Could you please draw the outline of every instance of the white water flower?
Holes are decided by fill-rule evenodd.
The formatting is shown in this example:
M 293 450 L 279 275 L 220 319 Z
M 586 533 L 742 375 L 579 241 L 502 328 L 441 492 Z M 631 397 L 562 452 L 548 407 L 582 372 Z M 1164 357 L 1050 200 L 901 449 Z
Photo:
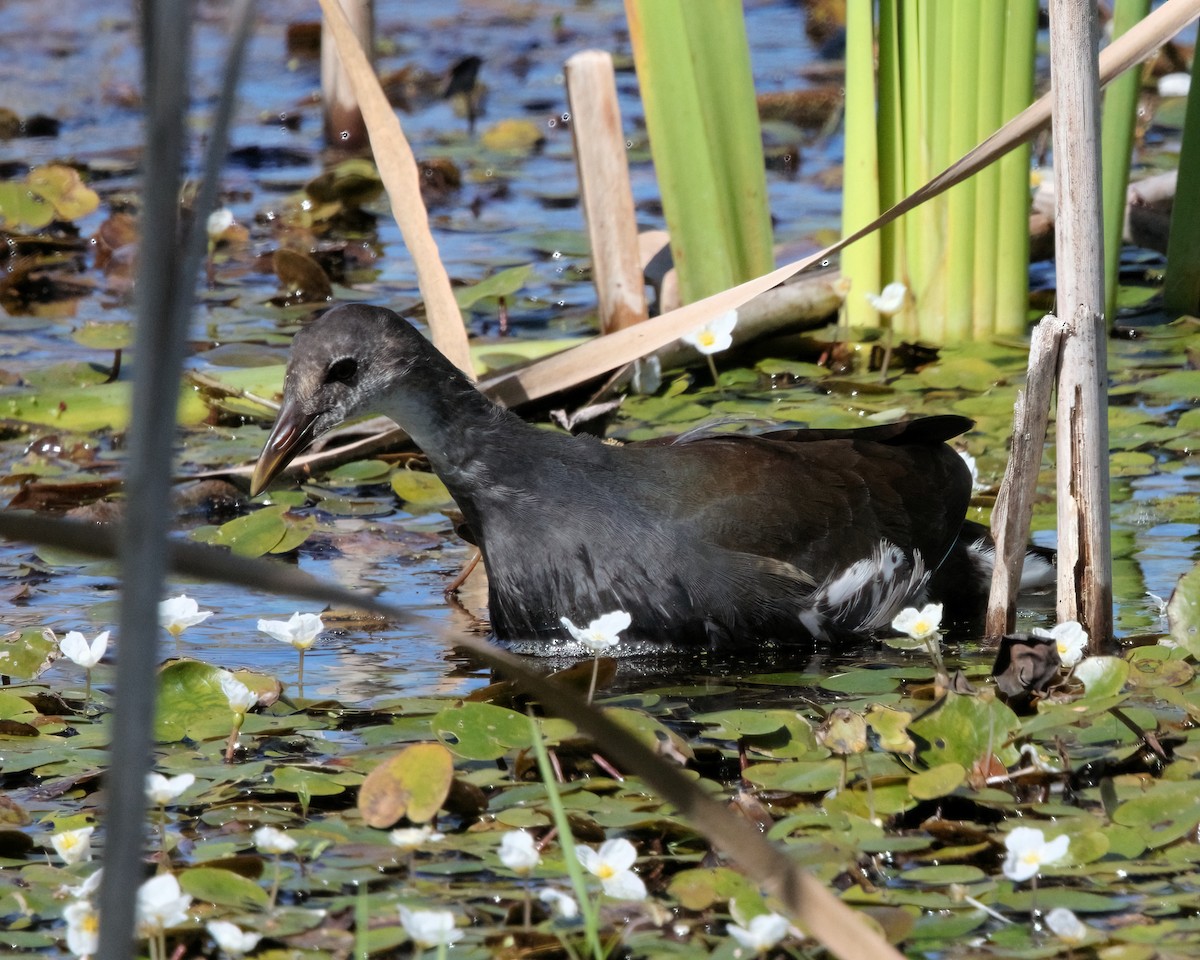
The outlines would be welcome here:
M 184 594 L 161 602 L 158 609 L 159 622 L 173 637 L 178 638 L 185 629 L 200 623 L 213 615 L 212 611 L 200 611 L 197 602 Z
M 92 860 L 91 839 L 95 828 L 92 825 L 78 829 L 61 831 L 51 836 L 50 841 L 57 854 L 61 857 L 65 864 L 70 865 Z
M 891 625 L 894 630 L 907 635 L 914 640 L 924 640 L 939 632 L 943 608 L 941 604 L 928 604 L 920 610 L 911 607 L 903 609 L 893 620 Z
M 219 920 L 213 920 L 206 923 L 206 928 L 219 948 L 232 957 L 238 957 L 254 949 L 261 939 L 261 934 L 255 932 L 244 930 L 232 922 Z
M 175 874 L 167 873 L 157 875 L 143 883 L 138 889 L 136 904 L 137 927 L 139 936 L 144 937 L 155 935 L 189 920 L 188 911 L 193 897 L 182 892 Z
M 242 716 L 258 702 L 258 695 L 228 671 L 220 671 L 219 680 L 221 688 L 227 699 L 230 708 L 238 717 Z
M 1021 882 L 1037 875 L 1043 866 L 1058 862 L 1066 856 L 1069 846 L 1069 837 L 1063 834 L 1048 842 L 1042 830 L 1029 827 L 1018 827 L 1008 834 L 1005 841 L 1007 856 L 1002 868 L 1004 875 L 1014 882 Z
M 967 467 L 970 474 L 973 492 L 981 492 L 989 489 L 988 485 L 980 482 L 980 478 L 976 458 L 967 451 L 959 450 L 959 455 Z
M 62 885 L 58 889 L 56 895 L 60 897 L 71 897 L 77 899 L 87 899 L 99 889 L 102 875 L 102 868 L 97 868 L 83 883 L 75 886 Z
M 738 321 L 737 310 L 730 310 L 713 318 L 698 329 L 682 336 L 680 340 L 692 346 L 702 354 L 711 355 L 728 349 L 732 344 L 732 332 Z
M 562 624 L 572 636 L 592 653 L 596 655 L 618 644 L 619 634 L 631 625 L 631 615 L 625 611 L 619 610 L 604 615 L 592 621 L 584 628 L 578 627 L 567 617 L 559 618 Z
M 1045 920 L 1046 926 L 1063 942 L 1072 946 L 1082 943 L 1087 937 L 1089 929 L 1070 909 L 1063 907 L 1057 907 L 1046 913 Z
M 908 290 L 905 284 L 901 282 L 894 282 L 887 285 L 880 294 L 868 293 L 864 295 L 870 305 L 879 313 L 884 316 L 892 316 L 903 307 Z
M 67 923 L 66 939 L 67 947 L 70 952 L 81 958 L 93 955 L 98 951 L 99 941 L 99 912 L 89 901 L 81 899 L 68 904 L 63 911 L 63 918 Z
M 257 849 L 262 853 L 280 855 L 293 852 L 298 847 L 298 842 L 284 831 L 270 826 L 263 826 L 254 831 L 253 839 Z
M 59 647 L 63 655 L 78 665 L 89 670 L 100 662 L 107 648 L 110 632 L 106 630 L 98 634 L 90 644 L 82 633 L 77 631 L 69 631 L 59 642 Z
M 214 210 L 208 217 L 206 223 L 206 232 L 210 242 L 216 243 L 228 228 L 234 224 L 234 214 L 227 208 L 222 207 Z
M 598 850 L 582 845 L 576 847 L 577 858 L 583 867 L 600 879 L 605 894 L 616 899 L 640 901 L 646 899 L 647 893 L 644 883 L 631 869 L 637 857 L 636 848 L 626 839 L 613 839 L 604 842 Z
M 324 624 L 319 615 L 307 613 L 301 614 L 296 612 L 286 621 L 259 619 L 257 625 L 257 629 L 282 642 L 289 643 L 298 650 L 303 651 L 309 649 L 324 628 Z
M 1054 640 L 1062 665 L 1069 668 L 1074 667 L 1083 658 L 1089 639 L 1087 634 L 1077 621 L 1066 621 L 1049 630 L 1034 628 L 1031 632 L 1033 636 Z
M 538 898 L 562 918 L 568 920 L 574 919 L 579 914 L 579 907 L 574 898 L 563 892 L 554 888 L 547 887 L 538 892 Z
M 1189 95 L 1191 76 L 1188 72 L 1174 72 L 1166 74 L 1159 78 L 1157 85 L 1157 92 L 1160 97 L 1185 97 Z
M 790 925 L 787 919 L 776 913 L 771 912 L 754 916 L 745 927 L 734 924 L 727 925 L 727 932 L 744 948 L 757 954 L 766 952 L 772 949 L 788 934 Z
M 498 854 L 501 863 L 509 869 L 521 875 L 527 875 L 541 863 L 541 856 L 533 836 L 524 830 L 519 829 L 507 832 L 502 836 Z
M 450 945 L 463 937 L 463 932 L 456 928 L 454 914 L 447 910 L 413 910 L 401 905 L 399 911 L 402 927 L 420 949 L 444 945 Z
M 420 827 L 398 828 L 389 833 L 390 842 L 403 851 L 413 851 L 428 843 L 441 841 L 445 835 L 434 830 L 432 826 L 425 824 Z
M 164 806 L 181 795 L 185 791 L 195 783 L 195 775 L 186 772 L 170 778 L 156 772 L 147 773 L 146 784 L 146 794 L 150 803 L 157 806 Z

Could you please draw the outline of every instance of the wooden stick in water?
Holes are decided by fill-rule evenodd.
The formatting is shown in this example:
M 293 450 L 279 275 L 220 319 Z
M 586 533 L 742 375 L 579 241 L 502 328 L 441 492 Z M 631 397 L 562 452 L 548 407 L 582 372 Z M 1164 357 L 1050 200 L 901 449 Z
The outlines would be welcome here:
M 601 331 L 607 333 L 641 322 L 648 316 L 643 275 L 640 261 L 636 220 L 627 161 L 625 137 L 623 133 L 611 56 L 603 51 L 589 50 L 572 55 L 566 64 L 570 119 L 580 186 L 580 194 L 591 246 L 593 278 L 597 291 Z

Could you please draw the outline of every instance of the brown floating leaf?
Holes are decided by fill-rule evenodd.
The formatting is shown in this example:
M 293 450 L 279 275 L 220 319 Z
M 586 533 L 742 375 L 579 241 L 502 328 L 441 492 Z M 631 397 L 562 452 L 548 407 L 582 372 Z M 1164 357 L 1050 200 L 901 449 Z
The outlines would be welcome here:
M 420 194 L 420 176 L 410 145 L 369 61 L 357 40 L 341 7 L 333 0 L 321 0 L 321 6 L 366 124 L 381 178 L 387 191 L 394 215 L 415 266 L 433 341 L 437 348 L 469 376 L 473 376 L 465 328 L 444 266 L 441 262 Z
M 285 289 L 285 299 L 291 303 L 316 302 L 329 300 L 332 296 L 332 287 L 329 279 L 322 267 L 312 257 L 300 252 L 284 248 L 276 250 L 272 256 L 272 267 Z
M 815 731 L 817 742 L 833 752 L 842 756 L 864 752 L 867 747 L 867 724 L 863 716 L 844 708 L 838 708 L 832 712 L 825 722 Z
M 358 798 L 358 808 L 365 821 L 371 826 L 379 828 L 389 827 L 405 815 L 413 822 L 427 822 L 440 810 L 449 793 L 453 779 L 453 756 L 439 743 L 421 743 L 411 745 L 383 762 L 370 773 L 361 785 Z
M 1018 713 L 1028 707 L 1035 697 L 1040 697 L 1058 678 L 1061 664 L 1055 639 L 1049 637 L 1031 636 L 1023 634 L 1013 634 L 1002 637 L 993 670 L 997 688 L 1003 700 Z

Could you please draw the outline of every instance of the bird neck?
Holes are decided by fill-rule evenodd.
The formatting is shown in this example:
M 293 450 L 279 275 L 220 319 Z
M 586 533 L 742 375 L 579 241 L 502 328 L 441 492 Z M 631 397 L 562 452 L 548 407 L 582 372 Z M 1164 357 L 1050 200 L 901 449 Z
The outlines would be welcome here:
M 430 351 L 430 355 L 416 359 L 401 381 L 385 398 L 380 411 L 396 422 L 428 457 L 436 473 L 453 488 L 465 479 L 463 472 L 473 473 L 506 450 L 519 449 L 521 435 L 538 432 L 514 414 L 496 404 L 477 390 L 474 384 L 440 354 Z

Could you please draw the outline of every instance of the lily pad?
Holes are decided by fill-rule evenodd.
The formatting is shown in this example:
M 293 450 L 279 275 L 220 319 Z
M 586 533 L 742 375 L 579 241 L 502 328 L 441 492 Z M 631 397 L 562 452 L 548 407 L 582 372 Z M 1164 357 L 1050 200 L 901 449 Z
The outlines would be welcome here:
M 441 744 L 425 743 L 411 745 L 377 766 L 365 779 L 359 790 L 358 808 L 365 822 L 376 828 L 389 827 L 404 816 L 416 823 L 424 823 L 437 814 L 449 793 L 454 774 L 453 757 Z
M 454 295 L 459 307 L 464 310 L 469 309 L 481 300 L 491 297 L 510 297 L 525 286 L 533 272 L 535 266 L 531 263 L 502 270 L 471 286 L 455 288 Z
M 266 910 L 269 905 L 269 895 L 260 885 L 232 871 L 208 866 L 190 868 L 181 872 L 179 876 L 180 888 L 196 899 L 220 906 L 225 906 L 240 910 Z
M 994 750 L 1006 742 L 1011 734 L 1021 726 L 1018 718 L 1005 704 L 989 697 L 975 697 L 951 693 L 947 693 L 940 704 L 909 724 L 910 734 L 924 739 L 929 745 L 921 754 L 931 764 L 955 763 L 969 769 L 978 761 L 984 759 L 986 750 Z M 1015 757 L 1011 747 L 1007 750 Z
M 528 717 L 509 709 L 485 703 L 467 702 L 442 710 L 432 719 L 432 731 L 441 742 L 458 756 L 478 760 L 496 760 L 515 747 L 528 747 L 531 734 Z
M 1197 565 L 1180 579 L 1173 592 L 1167 607 L 1168 621 L 1172 639 L 1196 658 L 1200 660 L 1200 565 Z
M 909 792 L 915 799 L 933 799 L 950 794 L 965 782 L 967 772 L 961 764 L 952 762 L 939 765 L 914 776 L 909 781 Z
M 14 631 L 0 636 L 0 676 L 18 679 L 29 680 L 36 678 L 49 668 L 58 654 L 57 643 L 47 635 L 44 630 L 35 628 L 18 632 Z
M 399 469 L 392 473 L 390 480 L 393 491 L 404 502 L 415 505 L 422 509 L 453 504 L 453 499 L 445 485 L 435 474 L 417 470 Z

